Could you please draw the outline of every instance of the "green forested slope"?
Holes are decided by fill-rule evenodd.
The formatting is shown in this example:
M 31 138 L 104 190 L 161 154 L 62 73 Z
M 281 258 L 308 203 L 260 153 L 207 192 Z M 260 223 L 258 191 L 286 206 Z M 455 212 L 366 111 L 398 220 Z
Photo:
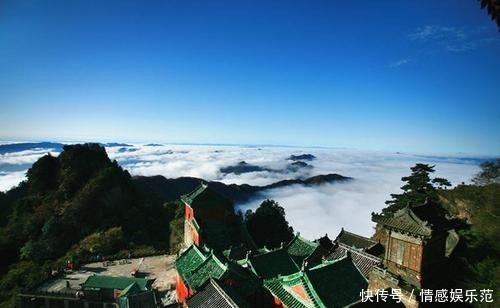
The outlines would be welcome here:
M 39 159 L 27 173 L 28 179 L 16 188 L 4 193 L 0 193 L 0 250 L 2 254 L 0 261 L 0 301 L 5 308 L 12 306 L 15 299 L 14 295 L 24 288 L 31 287 L 46 278 L 51 269 L 63 264 L 68 260 L 78 263 L 90 260 L 98 255 L 107 256 L 132 253 L 142 254 L 168 250 L 170 237 L 169 224 L 176 214 L 176 207 L 163 205 L 160 199 L 150 194 L 144 194 L 134 185 L 130 175 L 115 162 L 110 161 L 103 147 L 97 144 L 67 145 L 58 157 L 47 155 Z
M 484 186 L 470 185 L 460 185 L 453 189 L 440 191 L 440 198 L 443 204 L 453 216 L 460 219 L 463 224 L 458 230 L 461 239 L 460 244 L 456 249 L 454 257 L 456 274 L 458 282 L 464 289 L 493 289 L 498 300 L 498 293 L 500 282 L 500 184 L 489 184 Z

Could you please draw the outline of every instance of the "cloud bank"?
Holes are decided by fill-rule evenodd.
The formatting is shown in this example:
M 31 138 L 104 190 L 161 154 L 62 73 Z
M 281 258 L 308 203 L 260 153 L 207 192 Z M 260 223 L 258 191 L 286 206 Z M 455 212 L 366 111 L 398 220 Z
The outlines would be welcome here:
M 321 174 L 335 173 L 355 178 L 352 182 L 329 184 L 315 187 L 293 186 L 266 191 L 247 203 L 236 205 L 240 210 L 254 209 L 266 198 L 276 199 L 285 209 L 287 218 L 296 231 L 309 238 L 314 239 L 327 233 L 333 238 L 341 227 L 369 237 L 373 231 L 373 225 L 370 220 L 372 211 L 379 211 L 385 206 L 384 201 L 390 198 L 390 193 L 397 193 L 401 184 L 400 178 L 410 173 L 409 168 L 418 162 L 436 165 L 436 176 L 448 178 L 454 185 L 468 181 L 479 169 L 479 165 L 484 159 L 465 156 L 438 156 L 338 149 L 270 147 L 173 145 L 136 145 L 130 147 L 116 146 L 106 147 L 108 155 L 133 175 L 162 175 L 168 178 L 191 176 L 205 179 L 238 184 L 264 185 L 285 179 L 304 178 Z M 18 152 L 7 153 L 0 155 L 0 190 L 6 190 L 18 184 L 24 177 L 25 172 L 35 160 L 50 151 L 53 155 L 59 154 L 51 149 L 32 149 Z M 295 170 L 286 167 L 292 162 L 286 159 L 291 155 L 298 155 L 308 153 L 317 156 L 315 160 L 308 162 L 314 168 L 299 168 Z M 221 172 L 221 168 L 235 165 L 242 161 L 261 167 L 263 171 L 250 172 L 239 174 Z

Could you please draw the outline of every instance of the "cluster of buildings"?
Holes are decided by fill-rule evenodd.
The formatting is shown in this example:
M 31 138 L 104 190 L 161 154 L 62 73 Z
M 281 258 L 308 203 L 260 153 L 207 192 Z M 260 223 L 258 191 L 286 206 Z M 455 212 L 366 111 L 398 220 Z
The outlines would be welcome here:
M 97 262 L 81 265 L 77 268 L 54 271 L 51 278 L 29 290 L 26 290 L 19 295 L 19 300 L 21 308 L 50 308 L 54 307 L 67 308 L 134 308 L 177 307 L 174 288 L 176 271 L 173 267 L 175 256 L 158 255 L 149 257 L 130 259 L 124 259 L 112 261 Z
M 21 307 L 26 308 L 50 308 L 54 307 L 67 308 L 107 308 L 118 307 L 122 308 L 143 307 L 158 307 L 159 299 L 158 294 L 152 286 L 154 281 L 153 279 L 129 277 L 123 276 L 118 277 L 102 275 L 97 275 L 83 276 L 79 273 L 75 272 L 64 277 L 64 279 L 56 279 L 34 289 L 20 294 Z M 82 283 L 82 277 L 86 277 L 84 281 Z
M 128 268 L 120 275 L 110 275 L 72 271 L 61 279 L 56 279 L 20 295 L 21 307 L 102 308 L 110 307 L 119 308 L 185 307 L 244 308 L 249 307 L 320 308 L 353 307 L 367 305 L 362 296 L 364 291 L 375 293 L 379 290 L 388 291 L 398 289 L 401 298 L 391 303 L 400 306 L 417 307 L 421 304 L 417 295 L 422 288 L 437 287 L 447 259 L 458 242 L 458 236 L 451 228 L 444 214 L 438 211 L 439 207 L 429 203 L 416 207 L 406 207 L 391 215 L 372 214 L 372 219 L 376 224 L 375 240 L 343 230 L 332 240 L 326 235 L 314 241 L 303 238 L 298 232 L 289 242 L 283 242 L 279 247 L 271 248 L 256 246 L 240 218 L 235 214 L 232 202 L 215 192 L 205 184 L 201 184 L 197 189 L 181 198 L 185 207 L 184 228 L 184 247 L 175 260 L 175 267 L 172 271 L 172 284 L 171 301 L 166 301 L 153 284 L 155 280 L 145 276 L 141 278 L 127 275 Z
M 408 307 L 419 307 L 418 290 L 431 286 L 438 280 L 439 271 L 459 240 L 443 213 L 436 211 L 439 207 L 427 203 L 418 207 L 406 207 L 392 215 L 372 214 L 372 220 L 377 223 L 375 240 L 343 230 L 332 241 L 327 235 L 312 242 L 296 234 L 291 241 L 273 249 L 256 246 L 242 229 L 239 240 L 224 240 L 225 246 L 215 248 L 210 245 L 212 233 L 220 238 L 231 235 L 228 230 L 236 228 L 229 212 L 233 210 L 227 200 L 213 191 L 206 185 L 202 184 L 193 192 L 181 198 L 185 206 L 185 247 L 176 260 L 177 277 L 176 288 L 178 302 L 183 306 L 192 308 L 203 307 L 275 307 L 298 308 L 363 306 L 362 292 L 368 290 L 372 291 L 398 289 L 401 293 L 400 299 L 392 303 Z M 229 222 L 230 227 L 224 227 Z

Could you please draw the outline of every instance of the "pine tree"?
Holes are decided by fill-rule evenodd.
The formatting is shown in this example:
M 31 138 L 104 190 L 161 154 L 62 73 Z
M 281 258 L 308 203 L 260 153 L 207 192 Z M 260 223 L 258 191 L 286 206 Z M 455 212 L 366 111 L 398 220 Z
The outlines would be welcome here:
M 438 198 L 436 190 L 432 183 L 435 183 L 442 186 L 448 186 L 449 182 L 445 179 L 437 178 L 431 181 L 430 174 L 434 172 L 434 167 L 427 164 L 418 163 L 413 167 L 411 169 L 412 173 L 408 176 L 402 178 L 402 181 L 407 183 L 401 187 L 404 193 L 398 194 L 391 194 L 392 200 L 386 201 L 387 207 L 381 211 L 385 214 L 391 214 L 408 205 L 411 206 L 417 206 L 423 204 L 427 201 L 431 201 L 437 202 Z

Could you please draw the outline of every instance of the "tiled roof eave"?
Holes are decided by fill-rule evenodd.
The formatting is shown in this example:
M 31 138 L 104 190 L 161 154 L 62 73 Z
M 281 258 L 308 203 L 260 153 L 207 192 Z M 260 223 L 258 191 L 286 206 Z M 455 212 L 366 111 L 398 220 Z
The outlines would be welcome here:
M 273 296 L 281 301 L 285 307 L 290 308 L 316 308 L 315 306 L 307 305 L 301 300 L 300 300 L 292 294 L 286 290 L 279 280 L 279 278 L 273 278 L 264 281 L 264 286 Z
M 240 308 L 247 307 L 246 303 L 241 303 L 243 306 L 239 306 L 227 292 L 213 279 L 209 279 L 207 283 L 205 283 L 203 289 L 201 290 L 189 299 L 188 299 L 187 303 L 189 307 L 204 307 L 208 304 L 214 307 L 235 308 Z
M 323 308 L 327 308 L 323 302 L 321 301 L 320 297 L 316 292 L 310 280 L 307 275 L 307 272 L 305 272 L 303 276 L 303 280 L 307 287 L 313 298 L 312 299 L 315 305 L 315 307 Z
M 413 226 L 409 225 L 411 223 L 397 221 L 398 217 L 387 217 L 382 215 L 374 214 L 372 216 L 372 221 L 382 225 L 388 229 L 395 230 L 402 233 L 407 234 L 418 237 L 428 238 L 432 236 L 432 230 L 428 224 L 419 219 L 416 222 L 412 214 L 410 216 L 413 220 L 414 224 L 418 224 Z
M 220 279 L 227 275 L 228 271 L 228 267 L 222 262 L 213 254 L 209 255 L 198 267 L 188 273 L 187 273 L 185 281 L 188 285 L 194 289 L 200 288 L 206 280 L 201 282 L 197 280 L 200 277 L 207 278 L 200 275 L 200 271 L 206 266 L 208 266 L 209 262 L 214 262 L 220 270 L 220 275 L 219 273 L 216 277 L 214 272 L 211 273 L 208 278 L 213 278 Z
M 369 249 L 371 248 L 377 244 L 377 242 L 369 238 L 350 232 L 342 228 L 341 232 L 338 234 L 334 241 L 335 242 L 343 243 L 346 239 L 344 238 L 351 238 L 350 242 L 355 241 L 361 246 L 356 248 Z M 344 243 L 347 244 L 348 246 L 348 243 Z
M 356 254 L 362 255 L 363 257 L 374 261 L 381 262 L 382 260 L 382 259 L 378 257 L 366 252 L 362 250 L 354 249 L 351 247 L 342 243 L 339 243 L 339 247 L 340 246 L 350 251 L 351 253 Z
M 225 299 L 228 304 L 232 307 L 238 308 L 238 306 L 225 292 L 211 277 L 210 282 L 221 296 Z
M 184 195 L 181 195 L 180 199 L 185 203 L 187 203 L 189 206 L 193 201 L 194 199 L 208 187 L 206 184 L 202 183 L 196 189 L 189 193 Z
M 399 232 L 399 233 L 423 239 L 428 239 L 432 237 L 432 231 L 426 232 L 426 233 L 415 231 L 408 230 L 403 228 L 401 228 L 394 226 L 388 225 L 384 225 L 386 228 L 390 230 Z
M 188 283 L 188 279 L 190 275 L 204 263 L 208 259 L 206 255 L 205 255 L 199 250 L 197 246 L 193 244 L 182 252 L 181 253 L 177 259 L 175 263 L 175 267 L 178 273 L 186 283 Z M 191 253 L 189 252 L 193 252 L 200 257 L 201 261 L 201 263 L 197 265 L 197 266 L 193 268 L 189 268 L 190 264 L 182 264 L 181 261 L 185 258 L 186 258 L 188 253 Z M 183 267 L 188 266 L 187 269 Z

